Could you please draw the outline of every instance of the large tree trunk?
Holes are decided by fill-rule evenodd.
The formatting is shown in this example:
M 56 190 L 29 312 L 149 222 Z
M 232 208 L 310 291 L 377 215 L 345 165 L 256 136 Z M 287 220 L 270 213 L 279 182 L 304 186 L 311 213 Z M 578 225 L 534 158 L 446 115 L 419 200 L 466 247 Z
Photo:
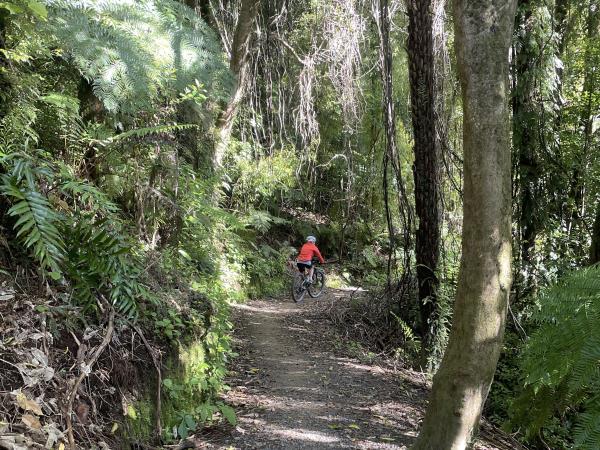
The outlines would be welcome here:
M 213 160 L 214 167 L 220 167 L 229 142 L 234 121 L 238 107 L 242 100 L 247 82 L 248 72 L 248 56 L 250 48 L 250 44 L 252 28 L 257 15 L 260 0 L 242 0 L 239 16 L 234 35 L 231 49 L 230 60 L 230 69 L 234 76 L 236 82 L 233 94 L 218 119 L 215 128 L 215 146 Z
M 434 82 L 434 65 L 432 15 L 432 0 L 407 0 L 409 23 L 408 47 L 412 117 L 414 135 L 414 156 L 415 209 L 418 220 L 418 228 L 416 232 L 416 256 L 421 332 L 425 354 L 430 351 L 435 337 L 438 287 L 437 268 L 440 250 L 440 225 L 441 219 L 440 196 L 440 162 L 435 115 L 436 93 Z
M 461 265 L 449 343 L 440 367 L 435 377 L 426 416 L 414 449 L 439 450 L 466 449 L 476 431 L 484 403 L 492 381 L 502 344 L 511 278 L 511 182 L 510 139 L 507 102 L 508 52 L 512 35 L 516 2 L 503 0 L 454 0 L 454 15 L 457 61 L 461 83 L 464 114 L 464 210 Z

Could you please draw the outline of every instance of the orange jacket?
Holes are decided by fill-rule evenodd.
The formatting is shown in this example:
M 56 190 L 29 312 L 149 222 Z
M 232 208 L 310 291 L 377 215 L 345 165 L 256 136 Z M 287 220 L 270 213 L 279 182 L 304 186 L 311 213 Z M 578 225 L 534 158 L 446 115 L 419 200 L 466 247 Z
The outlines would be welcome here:
M 324 260 L 319 250 L 316 245 L 310 242 L 306 242 L 302 247 L 299 254 L 297 259 L 301 262 L 306 261 L 311 261 L 314 255 L 318 258 L 321 263 L 324 263 Z

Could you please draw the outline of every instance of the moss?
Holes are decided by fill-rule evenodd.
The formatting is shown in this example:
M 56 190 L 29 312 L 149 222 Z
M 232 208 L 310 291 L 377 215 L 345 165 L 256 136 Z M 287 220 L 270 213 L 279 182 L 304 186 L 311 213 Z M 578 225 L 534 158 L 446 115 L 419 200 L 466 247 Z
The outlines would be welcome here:
M 145 393 L 143 398 L 127 405 L 127 414 L 125 417 L 123 436 L 127 441 L 134 441 L 149 442 L 154 434 L 154 420 L 153 422 L 155 404 L 155 400 L 151 398 L 150 393 Z

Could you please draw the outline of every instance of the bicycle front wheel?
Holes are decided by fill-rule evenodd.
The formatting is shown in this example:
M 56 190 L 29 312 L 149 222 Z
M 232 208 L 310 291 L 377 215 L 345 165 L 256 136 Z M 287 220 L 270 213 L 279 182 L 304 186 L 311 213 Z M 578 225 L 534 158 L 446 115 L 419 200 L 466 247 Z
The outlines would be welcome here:
M 308 286 L 308 292 L 311 298 L 315 298 L 319 297 L 322 293 L 324 289 L 325 285 L 325 275 L 323 271 L 319 269 L 316 269 L 313 276 L 314 280 L 313 283 Z
M 301 274 L 297 273 L 293 278 L 292 285 L 292 296 L 293 300 L 297 303 L 302 302 L 306 293 L 306 289 L 304 285 L 304 278 Z

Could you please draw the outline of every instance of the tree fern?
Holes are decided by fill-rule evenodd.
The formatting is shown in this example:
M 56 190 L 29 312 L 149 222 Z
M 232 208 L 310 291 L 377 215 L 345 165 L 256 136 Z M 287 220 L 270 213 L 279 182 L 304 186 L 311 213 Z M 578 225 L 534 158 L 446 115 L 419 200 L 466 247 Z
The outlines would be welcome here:
M 214 99 L 227 92 L 231 85 L 231 79 L 215 34 L 193 10 L 175 0 L 45 0 L 50 12 L 46 25 L 49 35 L 53 36 L 85 78 L 91 81 L 95 93 L 109 111 L 126 110 L 133 111 L 147 106 L 159 93 L 169 89 L 181 91 L 197 79 L 209 90 Z
M 573 272 L 541 293 L 537 300 L 539 308 L 532 316 L 539 327 L 528 342 L 523 353 L 522 369 L 524 373 L 524 392 L 513 406 L 513 421 L 526 426 L 529 435 L 534 436 L 553 414 L 562 414 L 568 409 L 578 411 L 575 427 L 575 444 L 578 449 L 600 449 L 600 402 L 596 396 L 600 383 L 600 293 L 600 267 L 595 266 Z

